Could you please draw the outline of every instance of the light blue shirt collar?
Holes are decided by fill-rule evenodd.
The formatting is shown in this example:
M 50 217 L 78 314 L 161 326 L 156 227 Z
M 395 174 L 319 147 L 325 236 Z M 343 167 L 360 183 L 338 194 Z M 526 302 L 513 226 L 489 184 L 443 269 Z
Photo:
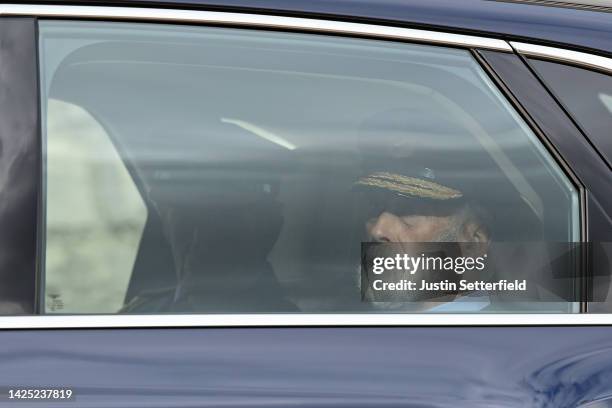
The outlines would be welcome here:
M 450 302 L 446 302 L 427 310 L 427 312 L 440 313 L 469 313 L 482 311 L 486 307 L 490 305 L 490 301 L 486 292 L 479 291 L 481 292 L 474 292 L 464 296 L 462 296 Z

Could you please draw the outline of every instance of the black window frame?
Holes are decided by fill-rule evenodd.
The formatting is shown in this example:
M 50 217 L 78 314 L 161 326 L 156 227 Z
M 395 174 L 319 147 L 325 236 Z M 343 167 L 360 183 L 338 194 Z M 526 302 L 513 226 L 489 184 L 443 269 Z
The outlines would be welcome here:
M 0 100 L 0 169 L 10 182 L 0 190 L 3 210 L 0 214 L 0 255 L 0 274 L 2 295 L 5 287 L 9 292 L 8 299 L 21 305 L 25 314 L 33 313 L 38 314 L 40 310 L 37 293 L 39 281 L 38 259 L 41 205 L 41 143 L 38 77 L 38 27 L 36 17 L 1 17 L 0 22 Z
M 548 140 L 556 155 L 564 161 L 576 178 L 582 193 L 582 216 L 583 242 L 588 242 L 593 244 L 590 248 L 584 269 L 587 273 L 580 278 L 581 312 L 585 313 L 589 312 L 589 300 L 604 300 L 610 284 L 608 258 L 609 246 L 599 246 L 598 244 L 612 241 L 612 195 L 608 194 L 611 177 L 607 164 L 600 154 L 592 145 L 586 136 L 576 125 L 572 119 L 531 69 L 524 57 L 518 54 L 508 54 L 480 49 L 479 53 L 483 66 L 487 69 L 489 74 L 519 111 L 533 130 Z M 612 303 L 606 307 L 611 310 Z

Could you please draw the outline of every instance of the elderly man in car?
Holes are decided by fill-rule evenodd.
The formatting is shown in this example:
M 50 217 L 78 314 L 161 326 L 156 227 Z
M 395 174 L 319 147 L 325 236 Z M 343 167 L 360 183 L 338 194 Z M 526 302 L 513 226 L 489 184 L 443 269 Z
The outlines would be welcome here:
M 370 172 L 354 183 L 370 206 L 364 228 L 369 242 L 390 244 L 374 248 L 381 255 L 396 254 L 400 247 L 418 257 L 437 247 L 434 243 L 438 243 L 439 250 L 443 252 L 453 248 L 455 256 L 475 258 L 484 255 L 490 239 L 489 224 L 489 215 L 482 206 L 468 197 L 464 191 L 439 178 L 436 168 L 420 166 L 413 160 L 412 165 L 397 169 Z M 366 277 L 367 286 L 363 289 L 363 298 L 379 309 L 449 312 L 477 312 L 489 305 L 488 296 L 483 292 L 469 293 L 441 291 L 436 292 L 408 291 L 394 293 L 381 302 L 373 293 L 370 278 Z M 408 276 L 416 281 L 423 279 L 452 280 L 461 278 L 456 274 L 420 270 Z M 447 168 L 438 172 L 447 173 Z

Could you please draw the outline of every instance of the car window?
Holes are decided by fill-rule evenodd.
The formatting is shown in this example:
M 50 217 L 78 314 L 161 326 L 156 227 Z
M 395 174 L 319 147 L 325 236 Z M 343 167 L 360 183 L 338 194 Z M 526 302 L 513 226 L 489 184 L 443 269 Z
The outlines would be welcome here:
M 612 166 L 612 139 L 610 132 L 612 125 L 612 76 L 602 73 L 558 63 L 532 59 L 530 63 L 548 86 L 586 133 L 589 139 L 595 144 L 610 166 Z
M 549 288 L 543 282 L 556 276 L 547 257 L 554 252 L 546 244 L 580 242 L 579 196 L 576 187 L 485 74 L 468 50 L 366 39 L 226 28 L 102 22 L 40 21 L 40 52 L 44 129 L 46 238 L 44 242 L 47 312 L 190 313 L 489 312 L 514 310 L 570 312 L 576 310 L 571 298 L 541 295 Z M 496 288 L 484 287 L 434 289 L 424 296 L 376 298 L 363 263 L 375 250 L 389 251 L 408 242 L 422 259 L 434 247 L 450 244 L 462 260 L 453 270 L 457 278 L 470 275 L 464 267 L 488 256 L 485 252 L 503 243 L 540 244 L 539 260 L 529 259 L 522 249 L 500 250 L 487 273 L 506 288 L 538 275 L 540 287 L 530 287 L 526 297 L 507 299 Z M 573 287 L 575 276 L 563 283 Z
M 47 114 L 46 133 L 49 139 L 46 149 L 48 159 L 45 166 L 46 180 L 46 276 L 45 305 L 48 312 L 69 313 L 78 312 L 111 313 L 122 307 L 128 283 L 131 275 L 147 215 L 147 209 L 125 165 L 103 127 L 83 108 L 66 102 L 50 99 L 47 103 Z

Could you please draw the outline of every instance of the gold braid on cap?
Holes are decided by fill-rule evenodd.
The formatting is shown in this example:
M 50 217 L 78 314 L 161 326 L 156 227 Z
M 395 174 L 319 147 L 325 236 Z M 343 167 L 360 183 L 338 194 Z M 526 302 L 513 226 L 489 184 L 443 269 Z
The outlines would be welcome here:
M 355 183 L 360 185 L 377 187 L 393 191 L 401 194 L 405 194 L 417 197 L 444 200 L 459 198 L 464 195 L 459 191 L 431 181 L 421 179 L 388 172 L 376 172 L 360 179 Z

